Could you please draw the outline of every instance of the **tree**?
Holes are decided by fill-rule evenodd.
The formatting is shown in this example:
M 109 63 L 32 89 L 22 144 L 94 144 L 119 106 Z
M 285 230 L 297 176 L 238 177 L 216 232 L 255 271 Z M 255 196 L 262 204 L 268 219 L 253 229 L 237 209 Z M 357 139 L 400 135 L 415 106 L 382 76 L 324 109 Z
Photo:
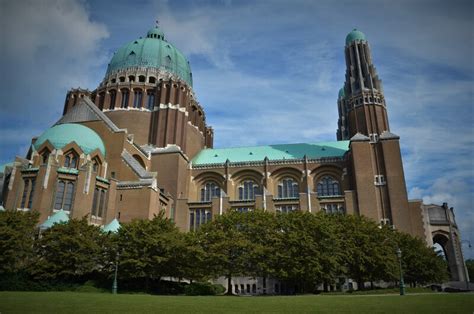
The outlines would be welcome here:
M 0 211 L 0 277 L 4 274 L 10 273 L 12 274 L 24 271 L 31 262 L 34 254 L 33 247 L 34 239 L 37 234 L 36 224 L 38 223 L 39 213 L 36 211 L 27 212 L 7 210 L 5 211 Z
M 93 273 L 102 270 L 103 264 L 102 256 L 103 248 L 103 234 L 99 227 L 93 225 L 89 225 L 85 216 L 82 220 L 72 219 L 65 223 L 56 224 L 42 233 L 41 237 L 35 244 L 36 259 L 35 264 L 31 266 L 31 271 L 36 279 L 61 281 L 68 282 L 76 282 Z
M 474 283 L 474 261 L 473 259 L 469 259 L 465 261 L 468 273 L 469 278 L 471 283 Z
M 247 276 L 262 277 L 265 282 L 268 277 L 275 275 L 276 266 L 278 262 L 277 257 L 276 250 L 278 239 L 278 226 L 276 216 L 271 213 L 256 209 L 252 211 L 242 214 L 242 223 L 239 229 L 242 233 L 248 244 L 245 252 L 246 258 L 245 263 Z
M 228 212 L 215 218 L 212 222 L 202 225 L 197 234 L 198 240 L 200 245 L 206 254 L 206 272 L 214 277 L 225 276 L 227 279 L 227 294 L 232 295 L 232 286 L 231 282 L 233 276 L 245 275 L 247 273 L 248 257 L 248 251 L 251 244 L 249 240 L 244 235 L 241 229 L 245 227 L 245 213 L 240 213 L 234 210 Z
M 339 231 L 341 235 L 342 243 L 342 248 L 344 252 L 344 263 L 347 277 L 355 279 L 357 281 L 359 289 L 364 289 L 364 282 L 369 281 L 371 282 L 379 280 L 391 281 L 397 278 L 397 265 L 396 246 L 395 241 L 392 236 L 387 227 L 380 228 L 375 222 L 363 216 L 347 215 L 340 217 Z
M 119 271 L 121 278 L 132 279 L 145 279 L 144 285 L 146 290 L 149 290 L 149 284 L 150 280 L 159 280 L 164 276 L 173 276 L 178 274 L 175 264 L 179 257 L 178 253 L 183 244 L 181 241 L 182 237 L 175 225 L 161 213 L 150 220 L 134 220 L 129 223 L 122 224 L 118 234 L 118 245 L 120 254 Z
M 342 253 L 340 249 L 340 242 L 330 220 L 325 218 L 324 214 L 315 215 L 307 212 L 296 211 L 290 213 L 277 215 L 278 227 L 278 241 L 275 250 L 278 262 L 276 265 L 276 277 L 291 286 L 299 287 L 302 293 L 308 288 L 313 292 L 317 285 L 326 282 L 333 282 L 341 269 Z
M 418 284 L 439 283 L 448 279 L 447 265 L 445 260 L 434 251 L 433 248 L 427 247 L 424 241 L 420 239 L 404 233 L 397 233 L 398 244 L 402 252 L 402 264 L 405 281 L 415 286 Z

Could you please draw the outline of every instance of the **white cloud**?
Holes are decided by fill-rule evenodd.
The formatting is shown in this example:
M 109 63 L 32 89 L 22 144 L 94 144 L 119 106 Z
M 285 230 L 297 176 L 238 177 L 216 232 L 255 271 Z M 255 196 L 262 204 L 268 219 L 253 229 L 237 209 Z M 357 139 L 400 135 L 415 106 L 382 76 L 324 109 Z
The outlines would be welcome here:
M 107 59 L 100 42 L 109 35 L 105 25 L 90 20 L 90 14 L 82 0 L 25 0 L 23 1 L 1 1 L 1 19 L 0 35 L 2 39 L 1 52 L 2 57 L 1 64 L 2 71 L 0 86 L 1 101 L 0 108 L 0 119 L 2 126 L 2 135 L 0 139 L 2 154 L 0 161 L 9 161 L 17 153 L 24 154 L 23 149 L 31 139 L 60 117 L 67 89 L 75 87 L 94 88 L 100 79 L 96 70 L 100 67 L 102 72 Z

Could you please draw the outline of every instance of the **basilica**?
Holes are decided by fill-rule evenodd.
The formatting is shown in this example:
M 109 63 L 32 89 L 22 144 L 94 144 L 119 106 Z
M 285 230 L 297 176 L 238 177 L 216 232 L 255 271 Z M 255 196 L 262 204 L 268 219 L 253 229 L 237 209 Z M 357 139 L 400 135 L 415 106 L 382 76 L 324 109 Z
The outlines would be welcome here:
M 95 90 L 71 89 L 66 96 L 63 113 L 56 123 L 33 139 L 27 154 L 0 168 L 1 210 L 40 211 L 40 228 L 47 228 L 56 222 L 85 217 L 93 224 L 114 228 L 133 219 L 150 219 L 162 210 L 182 231 L 192 231 L 229 210 L 245 212 L 258 208 L 271 212 L 305 211 L 364 215 L 383 225 L 387 225 L 425 240 L 427 245 L 440 244 L 446 253 L 452 281 L 467 281 L 460 242 L 460 236 L 454 217 L 454 211 L 445 204 L 439 206 L 408 199 L 400 148 L 400 137 L 389 128 L 388 106 L 384 97 L 382 83 L 377 73 L 366 36 L 356 28 L 347 35 L 344 45 L 346 68 L 345 81 L 333 103 L 339 114 L 336 141 L 229 148 L 213 148 L 214 131 L 206 118 L 205 106 L 199 103 L 193 89 L 193 74 L 186 58 L 165 36 L 157 25 L 142 36 L 127 43 L 116 51 L 109 63 L 104 77 Z

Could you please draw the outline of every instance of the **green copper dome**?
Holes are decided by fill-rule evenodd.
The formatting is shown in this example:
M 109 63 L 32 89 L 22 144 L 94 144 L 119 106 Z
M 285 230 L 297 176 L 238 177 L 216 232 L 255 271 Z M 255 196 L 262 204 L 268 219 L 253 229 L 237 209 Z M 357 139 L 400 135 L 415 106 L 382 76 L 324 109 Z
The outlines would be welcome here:
M 340 89 L 338 95 L 339 98 L 343 98 L 345 95 L 344 87 Z
M 144 67 L 160 69 L 167 71 L 178 76 L 192 87 L 192 75 L 189 63 L 182 53 L 171 44 L 164 39 L 164 34 L 157 26 L 148 31 L 146 38 L 137 39 L 126 44 L 117 50 L 110 62 L 107 69 L 106 76 L 116 71 L 132 67 Z
M 348 45 L 352 42 L 358 40 L 366 40 L 366 38 L 365 34 L 360 31 L 356 29 L 353 29 L 346 37 L 346 45 Z
M 79 124 L 72 124 L 68 123 L 66 124 L 62 124 L 56 125 L 47 130 L 40 136 L 39 136 L 34 144 L 35 149 L 38 149 L 42 144 L 48 140 L 56 149 L 60 149 L 74 141 L 87 155 L 98 148 L 104 156 L 106 152 L 104 144 L 101 138 L 96 132 L 89 128 Z

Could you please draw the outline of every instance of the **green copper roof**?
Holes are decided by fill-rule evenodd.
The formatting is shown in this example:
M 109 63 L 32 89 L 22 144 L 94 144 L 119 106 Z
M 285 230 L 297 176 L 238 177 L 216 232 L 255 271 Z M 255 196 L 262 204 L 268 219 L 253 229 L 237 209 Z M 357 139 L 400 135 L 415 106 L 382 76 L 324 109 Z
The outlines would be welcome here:
M 344 87 L 340 89 L 338 95 L 339 98 L 343 98 L 345 95 Z
M 40 229 L 47 229 L 51 227 L 55 224 L 58 223 L 67 222 L 69 221 L 69 217 L 67 213 L 63 210 L 61 209 L 48 218 L 44 223 L 40 225 Z
M 120 225 L 119 221 L 116 219 L 114 219 L 108 224 L 103 227 L 102 231 L 108 233 L 106 232 L 117 233 L 121 226 Z
M 0 165 L 0 173 L 3 173 L 4 172 L 6 167 L 13 167 L 14 163 L 12 162 L 8 163 L 6 163 L 2 165 Z
M 266 157 L 270 160 L 280 160 L 303 159 L 305 155 L 310 159 L 314 159 L 328 157 L 342 157 L 349 149 L 349 141 L 336 141 L 332 142 L 308 143 L 274 145 L 247 147 L 228 148 L 216 149 L 205 149 L 192 159 L 192 165 L 199 165 L 219 163 L 225 163 L 227 159 L 231 162 L 242 162 L 263 161 Z
M 353 29 L 346 37 L 346 45 L 348 45 L 352 42 L 358 40 L 366 40 L 366 38 L 365 34 L 360 31 L 356 29 Z
M 189 63 L 182 53 L 171 44 L 164 39 L 164 33 L 156 27 L 148 31 L 146 38 L 137 39 L 126 44 L 117 50 L 110 62 L 107 69 L 106 76 L 115 71 L 131 67 L 143 67 L 161 69 L 175 74 L 192 86 L 192 75 Z
M 62 124 L 56 125 L 47 130 L 38 138 L 34 144 L 35 149 L 38 149 L 48 139 L 55 148 L 60 149 L 73 141 L 77 143 L 87 155 L 98 148 L 105 157 L 106 152 L 104 144 L 100 137 L 96 132 L 89 128 L 79 124 L 65 123 L 67 124 Z

